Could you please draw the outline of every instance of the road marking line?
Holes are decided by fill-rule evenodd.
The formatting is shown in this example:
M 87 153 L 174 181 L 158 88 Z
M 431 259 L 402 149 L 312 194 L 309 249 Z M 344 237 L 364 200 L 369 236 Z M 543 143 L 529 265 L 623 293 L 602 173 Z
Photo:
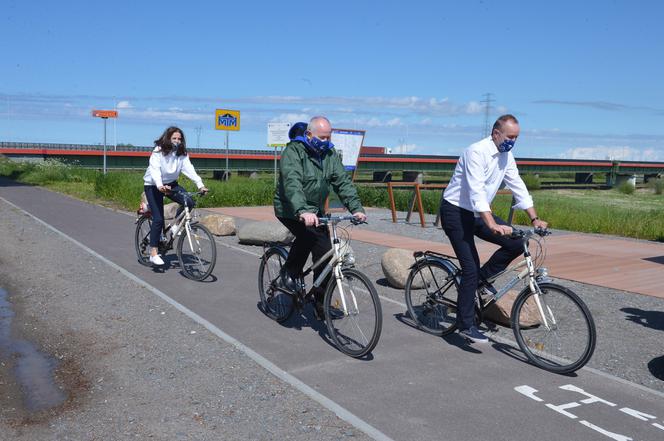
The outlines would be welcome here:
M 143 286 L 184 314 L 226 342 L 234 346 L 254 361 L 277 377 L 294 387 L 302 393 L 320 404 L 362 432 L 377 440 L 392 441 L 392 439 L 374 427 L 329 398 L 309 386 L 291 374 L 285 371 L 249 347 L 239 341 L 194 312 L 176 301 L 163 292 L 138 277 L 124 268 L 116 264 L 85 245 L 20 207 L 0 196 L 0 200 L 25 213 L 36 221 L 52 231 L 58 234 L 107 264 L 138 284 Z

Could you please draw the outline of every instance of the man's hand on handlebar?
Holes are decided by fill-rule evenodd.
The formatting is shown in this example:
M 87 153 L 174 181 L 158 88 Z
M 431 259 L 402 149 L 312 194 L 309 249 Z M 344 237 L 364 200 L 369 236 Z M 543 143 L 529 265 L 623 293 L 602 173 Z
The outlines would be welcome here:
M 313 213 L 304 212 L 299 215 L 299 217 L 300 221 L 304 222 L 305 226 L 315 226 L 317 227 L 319 223 L 317 215 Z
M 361 212 L 355 212 L 357 213 L 353 213 L 353 215 L 357 221 L 358 223 L 362 223 L 366 222 L 367 217 L 365 213 Z
M 532 222 L 532 224 L 533 228 L 538 229 L 546 230 L 548 226 L 548 224 L 547 222 L 540 219 L 537 219 Z
M 171 187 L 167 185 L 163 185 L 157 189 L 159 190 L 159 191 L 165 194 L 169 194 L 171 191 Z
M 497 224 L 493 224 L 493 225 L 488 226 L 492 233 L 498 235 L 504 236 L 508 236 L 512 234 L 513 229 L 510 226 Z
M 204 186 L 200 188 L 199 187 L 198 192 L 202 195 L 208 194 L 209 190 L 207 187 Z

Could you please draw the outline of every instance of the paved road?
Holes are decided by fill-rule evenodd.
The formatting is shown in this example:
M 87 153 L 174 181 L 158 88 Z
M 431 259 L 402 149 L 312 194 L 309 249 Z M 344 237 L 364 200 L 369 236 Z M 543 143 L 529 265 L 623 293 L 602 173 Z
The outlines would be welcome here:
M 233 248 L 222 247 L 213 282 L 195 283 L 183 278 L 177 269 L 157 273 L 136 263 L 133 248 L 133 222 L 129 216 L 36 188 L 19 186 L 0 187 L 0 196 L 75 239 L 164 293 L 258 353 L 273 363 L 393 439 L 490 439 L 494 440 L 623 439 L 660 440 L 664 435 L 664 395 L 585 369 L 572 376 L 551 375 L 525 363 L 518 352 L 499 344 L 469 347 L 455 336 L 445 341 L 406 326 L 399 320 L 404 308 L 393 302 L 384 302 L 384 323 L 383 334 L 371 360 L 359 361 L 342 355 L 326 342 L 323 329 L 309 317 L 282 326 L 265 318 L 257 309 L 256 274 L 258 260 L 253 254 Z

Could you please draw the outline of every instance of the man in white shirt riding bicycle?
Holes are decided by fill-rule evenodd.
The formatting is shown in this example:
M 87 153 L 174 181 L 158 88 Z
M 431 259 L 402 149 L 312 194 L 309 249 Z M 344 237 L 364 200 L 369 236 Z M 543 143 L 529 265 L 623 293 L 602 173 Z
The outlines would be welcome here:
M 505 269 L 522 251 L 522 241 L 510 238 L 513 229 L 503 220 L 491 212 L 491 203 L 503 183 L 511 190 L 516 202 L 514 207 L 525 210 L 534 227 L 547 228 L 547 223 L 539 219 L 533 205 L 533 200 L 520 176 L 511 150 L 520 132 L 518 120 L 512 115 L 503 115 L 496 120 L 490 136 L 470 146 L 461 154 L 450 182 L 444 192 L 440 211 L 444 229 L 459 260 L 462 272 L 458 295 L 457 324 L 460 334 L 474 342 L 488 342 L 488 338 L 475 325 L 474 301 L 478 283 Z M 481 268 L 474 236 L 501 246 Z

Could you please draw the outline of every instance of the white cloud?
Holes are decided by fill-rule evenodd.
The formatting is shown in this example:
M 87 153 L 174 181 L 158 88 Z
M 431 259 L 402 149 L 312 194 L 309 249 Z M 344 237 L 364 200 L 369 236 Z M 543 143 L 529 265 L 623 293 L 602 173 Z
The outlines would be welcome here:
M 392 154 L 407 154 L 415 151 L 419 149 L 419 148 L 420 147 L 415 144 L 402 144 L 394 146 L 390 149 Z
M 270 122 L 288 122 L 292 124 L 298 122 L 307 122 L 310 120 L 311 116 L 305 113 L 283 113 L 270 119 Z
M 659 150 L 652 148 L 645 148 L 641 149 L 628 146 L 609 146 L 600 145 L 589 147 L 577 147 L 567 150 L 559 155 L 559 157 L 569 159 L 585 159 L 608 160 L 643 161 L 659 161 L 664 160 L 664 150 Z
M 133 108 L 133 107 L 129 101 L 125 100 L 118 102 L 116 108 L 119 109 L 129 109 Z

